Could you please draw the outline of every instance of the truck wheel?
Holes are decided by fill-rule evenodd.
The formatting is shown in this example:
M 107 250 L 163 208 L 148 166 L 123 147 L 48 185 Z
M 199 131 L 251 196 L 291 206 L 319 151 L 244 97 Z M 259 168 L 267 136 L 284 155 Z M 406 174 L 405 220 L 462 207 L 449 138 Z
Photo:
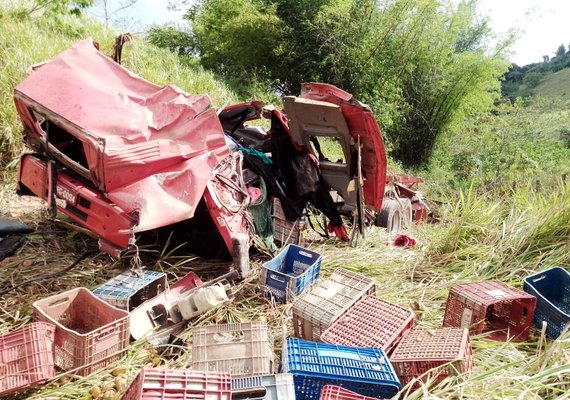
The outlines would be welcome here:
M 376 217 L 375 221 L 375 225 L 386 228 L 390 233 L 397 233 L 401 230 L 402 220 L 402 214 L 400 209 L 401 207 L 397 200 L 393 199 L 384 199 L 384 201 L 380 213 Z

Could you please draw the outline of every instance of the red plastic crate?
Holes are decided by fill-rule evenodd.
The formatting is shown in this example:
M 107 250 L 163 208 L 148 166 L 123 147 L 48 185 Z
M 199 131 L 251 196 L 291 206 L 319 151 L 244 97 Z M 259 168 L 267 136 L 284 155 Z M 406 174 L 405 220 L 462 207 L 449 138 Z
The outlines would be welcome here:
M 388 355 L 405 332 L 414 327 L 414 312 L 408 309 L 376 298 L 372 296 L 366 296 L 353 306 L 321 334 L 321 340 L 326 343 L 357 347 L 381 347 Z
M 46 323 L 32 323 L 0 337 L 0 395 L 5 395 L 24 388 L 30 388 L 51 378 L 55 375 L 53 354 L 55 325 Z
M 464 328 L 442 328 L 437 330 L 411 329 L 406 332 L 392 353 L 390 360 L 403 386 L 428 371 L 436 383 L 451 375 L 467 373 L 473 369 L 473 354 L 468 330 Z M 428 377 L 424 376 L 421 380 L 426 381 Z
M 322 388 L 320 400 L 377 400 L 379 399 L 361 395 L 338 386 L 331 385 L 327 385 Z
M 143 368 L 121 399 L 128 400 L 231 400 L 232 392 L 232 382 L 230 374 L 215 372 L 209 372 L 181 369 L 168 369 L 148 368 Z
M 34 321 L 51 323 L 56 325 L 55 338 L 55 364 L 66 371 L 73 370 L 75 374 L 84 376 L 103 368 L 122 357 L 129 345 L 129 315 L 127 311 L 116 308 L 94 295 L 87 288 L 77 288 L 34 302 L 33 307 L 33 317 Z
M 489 338 L 496 340 L 502 340 L 523 341 L 527 339 L 536 305 L 536 297 L 498 281 L 483 281 L 454 285 L 450 290 L 447 302 L 443 325 L 447 327 L 461 327 L 468 328 L 472 334 L 490 333 Z

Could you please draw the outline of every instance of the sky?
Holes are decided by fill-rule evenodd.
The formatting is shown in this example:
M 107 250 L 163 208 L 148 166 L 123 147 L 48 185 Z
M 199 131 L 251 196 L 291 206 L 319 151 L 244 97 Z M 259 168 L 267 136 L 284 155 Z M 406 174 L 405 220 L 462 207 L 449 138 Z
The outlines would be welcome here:
M 557 48 L 563 43 L 567 48 L 570 44 L 570 0 L 479 0 L 479 12 L 490 17 L 493 31 L 498 34 L 504 34 L 512 28 L 518 28 L 519 38 L 512 48 L 513 53 L 509 60 L 519 65 L 524 65 L 535 62 L 541 62 L 544 55 L 553 56 Z M 127 27 L 131 31 L 143 31 L 152 24 L 180 23 L 183 12 L 168 11 L 168 0 L 138 0 L 136 4 L 121 13 L 123 27 Z M 102 12 L 96 8 L 91 13 L 101 16 Z M 123 0 L 112 0 L 117 3 Z

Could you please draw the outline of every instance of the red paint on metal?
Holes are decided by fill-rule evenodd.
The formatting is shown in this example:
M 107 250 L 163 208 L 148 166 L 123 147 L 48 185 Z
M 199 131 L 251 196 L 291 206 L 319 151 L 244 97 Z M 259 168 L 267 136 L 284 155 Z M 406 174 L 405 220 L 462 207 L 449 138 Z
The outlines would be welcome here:
M 352 95 L 331 85 L 319 83 L 305 83 L 302 87 L 300 98 L 304 98 L 332 103 L 339 105 L 348 125 L 351 136 L 356 139 L 360 137 L 362 145 L 362 167 L 365 178 L 363 188 L 365 203 L 378 212 L 382 205 L 386 182 L 386 172 L 387 166 L 385 149 L 380 129 L 371 110 L 366 106 L 352 99 Z

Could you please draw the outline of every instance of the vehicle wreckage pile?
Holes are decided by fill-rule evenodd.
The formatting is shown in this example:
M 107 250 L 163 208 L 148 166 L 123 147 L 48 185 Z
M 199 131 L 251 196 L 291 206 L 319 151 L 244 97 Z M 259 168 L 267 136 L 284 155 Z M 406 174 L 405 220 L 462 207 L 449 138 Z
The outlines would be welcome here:
M 364 399 L 393 397 L 403 385 L 442 380 L 448 375 L 468 374 L 474 366 L 469 334 L 489 332 L 490 339 L 525 341 L 532 321 L 540 326 L 546 321 L 549 336 L 556 338 L 570 319 L 570 274 L 559 267 L 526 278 L 524 292 L 495 280 L 452 286 L 447 301 L 442 329 L 430 330 L 414 328 L 414 312 L 376 297 L 375 280 L 338 267 L 328 278 L 320 277 L 322 255 L 303 247 L 302 229 L 319 219 L 305 210 L 318 210 L 328 219 L 323 234 L 333 233 L 341 240 L 354 240 L 370 222 L 397 232 L 403 224 L 427 218 L 427 207 L 414 187 L 418 179 L 404 176 L 387 176 L 386 159 L 380 131 L 371 111 L 342 90 L 325 84 L 305 84 L 299 97 L 284 97 L 285 114 L 254 101 L 223 108 L 216 113 L 206 96 L 189 96 L 173 86 L 158 87 L 128 72 L 96 50 L 91 41 L 84 41 L 37 68 L 15 90 L 15 102 L 25 129 L 26 144 L 35 152 L 21 157 L 17 190 L 46 200 L 51 213 L 62 212 L 99 240 L 99 249 L 118 257 L 123 250 L 136 246 L 141 233 L 165 229 L 211 256 L 231 255 L 236 270 L 204 283 L 192 271 L 169 287 L 164 274 L 140 269 L 121 274 L 97 289 L 77 288 L 34 302 L 32 323 L 0 337 L 0 395 L 25 390 L 55 378 L 56 367 L 68 374 L 86 376 L 120 360 L 128 351 L 131 339 L 148 341 L 158 346 L 172 342 L 192 319 L 226 305 L 232 298 L 231 281 L 249 275 L 249 249 L 255 233 L 264 247 L 275 250 L 275 241 L 286 246 L 270 261 L 263 265 L 258 289 L 276 302 L 292 304 L 292 332 L 282 345 L 280 362 L 276 361 L 274 343 L 265 321 L 199 326 L 192 330 L 192 369 L 143 368 L 128 388 L 123 384 L 119 390 L 125 399 Z M 329 140 L 341 147 L 342 160 L 331 161 L 321 147 Z M 271 129 L 243 124 L 262 117 L 270 119 Z M 349 238 L 342 216 L 352 222 L 353 238 Z

